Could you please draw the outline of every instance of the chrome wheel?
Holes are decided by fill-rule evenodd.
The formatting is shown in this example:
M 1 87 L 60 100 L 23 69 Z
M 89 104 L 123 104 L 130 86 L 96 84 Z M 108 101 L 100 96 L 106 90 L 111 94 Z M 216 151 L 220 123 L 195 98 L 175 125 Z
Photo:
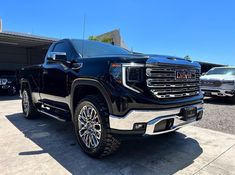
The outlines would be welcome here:
M 27 117 L 29 113 L 29 106 L 30 106 L 29 102 L 29 98 L 28 94 L 26 90 L 24 90 L 22 94 L 22 99 L 23 111 Z
M 88 148 L 95 148 L 99 145 L 101 137 L 101 124 L 99 115 L 95 108 L 91 105 L 87 105 L 83 106 L 79 113 L 78 119 L 78 123 L 79 135 L 83 142 L 86 146 Z

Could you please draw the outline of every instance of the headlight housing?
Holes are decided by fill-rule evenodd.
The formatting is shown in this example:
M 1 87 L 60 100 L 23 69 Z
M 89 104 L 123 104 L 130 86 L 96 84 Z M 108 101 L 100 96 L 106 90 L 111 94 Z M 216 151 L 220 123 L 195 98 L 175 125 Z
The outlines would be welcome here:
M 127 75 L 127 82 L 132 83 L 139 83 L 143 81 L 143 69 L 139 67 L 129 67 L 126 69 Z
M 117 82 L 124 85 L 127 88 L 138 93 L 142 92 L 140 88 L 138 88 L 138 84 L 142 84 L 144 77 L 144 68 L 143 70 L 144 64 L 128 63 L 122 63 L 124 64 L 118 63 L 112 63 L 110 67 L 110 75 L 112 75 L 113 79 Z
M 6 78 L 2 78 L 4 79 L 0 79 L 0 84 L 2 85 L 6 85 L 8 81 Z

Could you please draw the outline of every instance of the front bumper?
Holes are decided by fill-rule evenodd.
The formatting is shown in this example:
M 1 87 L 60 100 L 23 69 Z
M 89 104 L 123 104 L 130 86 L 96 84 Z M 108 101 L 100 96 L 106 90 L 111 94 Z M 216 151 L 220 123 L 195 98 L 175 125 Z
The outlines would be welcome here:
M 231 97 L 235 95 L 235 90 L 233 89 L 228 89 L 212 88 L 203 88 L 202 86 L 202 91 L 205 96 L 219 96 L 224 97 L 228 96 L 226 97 Z
M 143 124 L 144 127 L 140 129 L 138 133 L 141 133 L 145 135 L 156 135 L 165 133 L 173 131 L 178 129 L 183 126 L 191 123 L 201 119 L 203 114 L 203 103 L 199 103 L 194 105 L 186 106 L 179 108 L 168 109 L 160 110 L 133 110 L 131 111 L 123 117 L 119 117 L 111 115 L 109 117 L 110 129 L 118 131 L 122 133 L 131 133 L 135 131 L 135 127 L 133 127 L 137 124 Z M 195 107 L 196 109 L 196 116 L 185 121 L 181 115 L 182 108 L 183 109 L 188 108 L 191 107 Z M 158 126 L 160 129 L 157 130 Z
M 8 85 L 0 85 L 0 89 L 5 90 L 10 88 L 12 86 Z

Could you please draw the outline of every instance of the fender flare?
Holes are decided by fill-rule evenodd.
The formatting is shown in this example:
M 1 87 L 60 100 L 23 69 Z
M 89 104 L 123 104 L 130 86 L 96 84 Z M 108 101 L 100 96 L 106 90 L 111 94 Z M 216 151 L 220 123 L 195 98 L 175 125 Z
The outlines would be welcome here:
M 22 87 L 23 83 L 26 83 L 28 85 L 30 93 L 32 93 L 31 86 L 29 80 L 22 78 L 20 81 L 20 91 L 22 94 Z
M 110 96 L 105 88 L 98 80 L 87 78 L 78 78 L 74 80 L 71 87 L 70 105 L 71 115 L 72 113 L 72 117 L 73 119 L 74 111 L 74 107 L 73 102 L 75 89 L 79 86 L 81 85 L 85 85 L 92 86 L 98 89 L 99 91 L 103 96 L 107 104 L 109 112 L 112 113 L 112 104 Z

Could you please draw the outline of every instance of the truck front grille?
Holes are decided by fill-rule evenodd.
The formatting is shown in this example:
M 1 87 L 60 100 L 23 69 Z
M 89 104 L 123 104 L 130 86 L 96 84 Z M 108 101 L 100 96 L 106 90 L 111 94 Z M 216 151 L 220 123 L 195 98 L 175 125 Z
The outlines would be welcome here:
M 220 87 L 222 84 L 222 82 L 217 80 L 202 80 L 201 82 L 201 86 L 215 87 Z
M 200 69 L 197 69 L 189 67 L 170 66 L 166 65 L 160 65 L 162 66 L 148 67 L 146 69 L 146 80 L 147 86 L 152 93 L 158 98 L 164 99 L 167 98 L 176 98 L 194 96 L 198 95 L 200 92 Z

